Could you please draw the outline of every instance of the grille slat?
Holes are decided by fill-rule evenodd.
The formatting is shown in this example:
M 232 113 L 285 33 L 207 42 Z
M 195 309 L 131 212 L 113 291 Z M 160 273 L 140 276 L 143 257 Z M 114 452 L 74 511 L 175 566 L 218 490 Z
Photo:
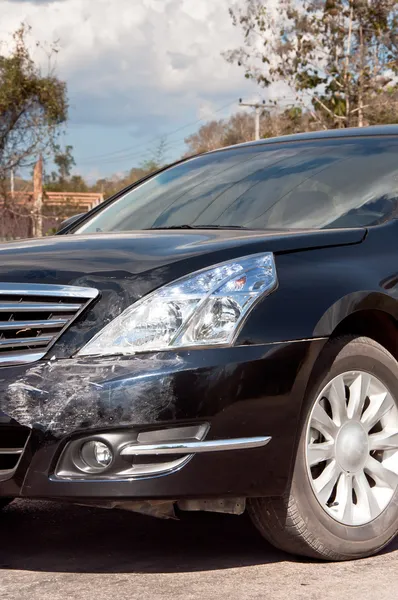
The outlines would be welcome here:
M 0 339 L 0 350 L 3 348 L 10 348 L 23 346 L 28 347 L 42 345 L 46 345 L 53 340 L 53 336 L 24 337 L 11 339 Z
M 42 284 L 18 284 L 0 283 L 0 365 L 21 364 L 32 362 L 43 358 L 53 344 L 99 293 L 97 289 L 79 287 Z
M 68 318 L 62 318 L 58 319 L 37 320 L 23 321 L 14 321 L 0 322 L 0 329 L 3 331 L 22 330 L 26 331 L 32 329 L 53 329 L 64 327 L 68 322 Z
M 26 312 L 77 312 L 82 306 L 82 304 L 51 303 L 31 302 L 5 302 L 0 299 L 0 313 L 17 312 L 17 313 Z
M 0 297 L 5 295 L 22 296 L 34 296 L 38 295 L 44 297 L 50 297 L 54 296 L 64 298 L 87 298 L 95 299 L 98 295 L 98 290 L 94 288 L 90 288 L 74 286 L 67 286 L 47 284 L 30 284 L 6 283 L 1 283 L 0 292 Z

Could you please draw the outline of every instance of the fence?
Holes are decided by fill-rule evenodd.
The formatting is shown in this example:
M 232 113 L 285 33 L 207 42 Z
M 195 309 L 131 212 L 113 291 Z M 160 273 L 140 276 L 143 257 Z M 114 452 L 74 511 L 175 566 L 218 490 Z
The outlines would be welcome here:
M 62 221 L 72 215 L 86 212 L 103 201 L 103 194 L 97 193 L 43 192 L 42 212 L 43 234 L 53 233 L 59 226 Z M 17 192 L 4 198 L 0 198 L 0 239 L 5 240 L 32 237 L 34 229 L 33 217 L 34 211 L 34 192 Z

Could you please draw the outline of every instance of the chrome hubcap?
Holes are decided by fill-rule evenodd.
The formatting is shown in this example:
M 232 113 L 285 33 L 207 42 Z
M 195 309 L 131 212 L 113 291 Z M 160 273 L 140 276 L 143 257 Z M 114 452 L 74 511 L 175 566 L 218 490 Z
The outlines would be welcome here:
M 307 430 L 306 459 L 308 473 L 314 493 L 319 503 L 334 519 L 348 525 L 362 525 L 375 519 L 386 509 L 398 487 L 398 409 L 393 397 L 383 383 L 373 375 L 360 371 L 350 371 L 337 376 L 320 393 L 311 412 Z
M 335 451 L 336 459 L 342 470 L 348 473 L 355 473 L 364 468 L 369 452 L 368 436 L 366 431 L 360 423 L 354 421 L 348 422 L 341 427 L 337 434 L 335 442 Z

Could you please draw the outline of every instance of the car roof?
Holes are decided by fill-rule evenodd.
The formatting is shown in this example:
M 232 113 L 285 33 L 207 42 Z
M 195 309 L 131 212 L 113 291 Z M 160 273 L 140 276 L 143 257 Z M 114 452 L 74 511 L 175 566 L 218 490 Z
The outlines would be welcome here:
M 365 137 L 398 136 L 398 125 L 380 125 L 358 128 L 349 128 L 326 130 L 314 131 L 276 137 L 263 139 L 229 146 L 228 148 L 236 148 L 257 145 L 266 145 L 276 143 L 284 143 L 289 142 L 332 139 L 355 137 Z M 212 152 L 217 152 L 226 148 L 216 150 Z

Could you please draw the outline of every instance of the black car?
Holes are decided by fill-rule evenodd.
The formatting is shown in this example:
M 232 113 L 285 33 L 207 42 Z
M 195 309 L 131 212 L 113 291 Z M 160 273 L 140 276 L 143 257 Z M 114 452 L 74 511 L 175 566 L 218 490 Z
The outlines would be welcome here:
M 358 558 L 377 552 L 395 537 L 398 526 L 398 126 L 304 134 L 240 145 L 183 160 L 137 183 L 67 225 L 55 236 L 0 245 L 0 501 L 4 505 L 12 498 L 43 498 L 122 508 L 166 518 L 187 509 L 241 514 L 246 508 L 261 533 L 277 547 L 296 554 L 332 560 Z

